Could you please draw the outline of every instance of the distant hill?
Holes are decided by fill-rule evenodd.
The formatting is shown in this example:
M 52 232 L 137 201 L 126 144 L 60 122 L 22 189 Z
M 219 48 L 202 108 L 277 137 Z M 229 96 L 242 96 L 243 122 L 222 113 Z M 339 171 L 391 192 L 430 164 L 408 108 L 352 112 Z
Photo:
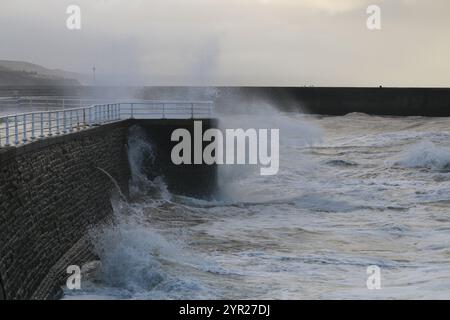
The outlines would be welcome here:
M 86 77 L 81 74 L 55 69 L 48 69 L 42 66 L 27 62 L 19 61 L 0 60 L 0 85 L 80 85 L 80 80 Z

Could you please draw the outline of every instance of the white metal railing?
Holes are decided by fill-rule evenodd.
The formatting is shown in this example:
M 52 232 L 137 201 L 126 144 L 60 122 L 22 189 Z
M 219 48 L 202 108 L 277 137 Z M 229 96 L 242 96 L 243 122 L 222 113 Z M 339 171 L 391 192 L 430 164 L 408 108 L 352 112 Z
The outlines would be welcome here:
M 103 99 L 72 97 L 46 96 L 39 96 L 35 97 L 31 96 L 25 97 L 6 97 L 0 98 L 0 106 L 11 105 L 15 105 L 26 108 L 35 110 L 38 109 L 43 109 L 46 111 L 53 109 L 58 109 L 75 108 L 89 106 L 95 104 L 111 103 L 116 101 L 107 100 Z
M 52 111 L 37 111 L 4 116 L 0 117 L 0 148 L 15 145 L 15 146 L 51 136 L 65 134 L 86 129 L 90 127 L 121 120 L 132 119 L 204 119 L 213 117 L 213 103 L 202 101 L 191 101 L 187 102 L 179 101 L 150 101 L 134 100 L 136 101 L 101 104 L 97 104 L 86 107 L 54 110 Z

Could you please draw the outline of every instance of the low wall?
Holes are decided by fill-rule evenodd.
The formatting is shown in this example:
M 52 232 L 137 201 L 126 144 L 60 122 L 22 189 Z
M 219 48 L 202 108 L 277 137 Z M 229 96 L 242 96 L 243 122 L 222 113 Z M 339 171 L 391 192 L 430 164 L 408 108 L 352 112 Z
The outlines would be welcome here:
M 105 170 L 117 180 L 123 192 L 127 193 L 130 173 L 126 150 L 128 122 L 109 124 L 68 135 L 50 138 L 16 148 L 0 149 L 0 299 L 42 299 L 51 298 L 59 282 L 67 275 L 65 271 L 68 265 L 74 264 L 79 265 L 89 259 L 91 254 L 85 237 L 89 227 L 105 220 L 112 211 L 110 197 L 113 184 L 108 176 L 98 168 Z

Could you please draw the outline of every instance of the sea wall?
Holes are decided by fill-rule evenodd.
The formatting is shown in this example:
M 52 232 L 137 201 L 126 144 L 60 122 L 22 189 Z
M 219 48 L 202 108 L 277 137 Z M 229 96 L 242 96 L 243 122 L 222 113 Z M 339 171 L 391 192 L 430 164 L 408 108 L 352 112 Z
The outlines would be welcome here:
M 126 149 L 129 122 L 123 122 L 106 125 L 67 135 L 54 137 L 39 141 L 23 146 L 0 149 L 0 299 L 47 299 L 52 297 L 60 283 L 67 276 L 66 269 L 69 265 L 81 265 L 92 257 L 86 235 L 89 228 L 107 219 L 112 211 L 110 197 L 114 186 L 110 178 L 100 168 L 109 173 L 119 184 L 123 192 L 127 194 L 130 172 Z
M 122 98 L 129 97 L 153 100 L 214 100 L 217 109 L 236 110 L 242 107 L 242 103 L 254 103 L 259 106 L 263 101 L 283 110 L 328 115 L 344 115 L 351 112 L 358 112 L 381 115 L 408 116 L 450 116 L 450 88 L 400 88 L 378 87 L 230 87 L 173 87 L 165 86 L 143 87 L 125 87 L 121 88 L 113 87 L 65 86 L 0 86 L 0 96 L 25 96 L 30 95 L 37 96 L 41 95 L 58 96 L 62 95 L 101 98 L 110 97 Z
M 424 116 L 445 117 L 450 116 L 450 89 L 429 88 L 327 88 L 303 87 L 305 88 L 241 88 L 241 95 L 256 100 L 264 100 L 283 110 L 326 115 L 343 115 L 354 112 L 365 113 L 375 115 L 404 116 Z M 222 95 L 226 100 L 226 94 Z
M 217 109 L 227 112 L 242 112 L 246 105 L 253 105 L 253 111 L 265 102 L 283 111 L 298 112 L 326 115 L 343 115 L 353 112 L 358 112 L 379 115 L 402 116 L 425 116 L 446 117 L 450 116 L 450 88 L 391 88 L 375 87 L 371 88 L 345 87 L 341 88 L 337 87 L 212 87 L 208 88 L 192 87 L 147 87 L 142 90 L 141 98 L 148 99 L 175 99 L 187 96 L 191 99 L 214 100 Z

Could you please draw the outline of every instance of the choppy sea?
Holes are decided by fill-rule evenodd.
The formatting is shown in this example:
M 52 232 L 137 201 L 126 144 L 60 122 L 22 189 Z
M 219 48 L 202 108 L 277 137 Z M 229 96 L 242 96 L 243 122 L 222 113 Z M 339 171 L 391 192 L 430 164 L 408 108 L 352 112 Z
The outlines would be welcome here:
M 220 124 L 225 128 L 280 128 L 280 170 L 276 176 L 261 176 L 257 168 L 249 166 L 228 166 L 219 168 L 220 191 L 212 201 L 173 195 L 166 188 L 163 177 L 148 181 L 140 172 L 141 160 L 153 153 L 151 142 L 140 139 L 138 131 L 130 136 L 129 155 L 133 173 L 131 202 L 126 203 L 113 197 L 115 224 L 99 227 L 91 232 L 92 241 L 101 262 L 94 276 L 82 280 L 82 289 L 75 291 L 65 289 L 65 299 L 348 299 L 410 299 L 450 298 L 450 118 L 384 117 L 355 114 L 337 117 L 283 113 L 268 107 L 263 111 L 220 116 Z M 367 268 L 375 264 L 381 269 L 381 290 L 367 290 Z

